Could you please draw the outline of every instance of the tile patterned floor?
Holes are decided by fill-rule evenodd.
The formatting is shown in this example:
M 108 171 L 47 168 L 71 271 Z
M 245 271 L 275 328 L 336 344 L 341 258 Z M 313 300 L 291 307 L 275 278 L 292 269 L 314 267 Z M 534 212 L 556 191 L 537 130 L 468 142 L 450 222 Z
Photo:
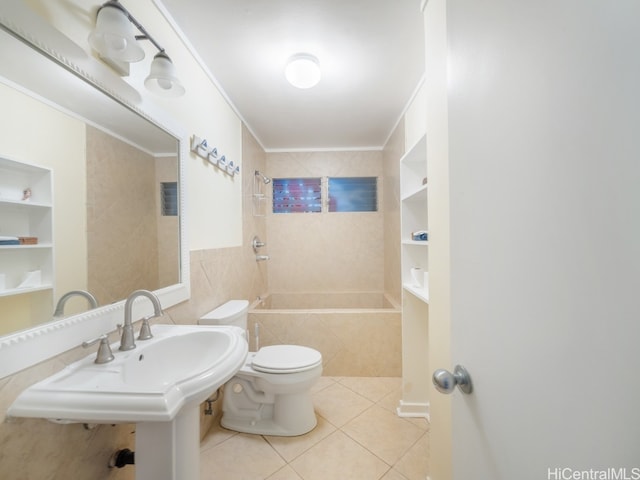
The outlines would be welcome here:
M 400 397 L 401 382 L 399 378 L 359 377 L 322 377 L 312 391 L 319 425 L 311 432 L 299 437 L 281 437 L 249 435 L 228 431 L 217 425 L 211 428 L 201 445 L 201 480 L 325 480 L 329 479 L 352 480 L 424 480 L 428 472 L 429 426 L 425 419 L 401 419 L 395 413 Z

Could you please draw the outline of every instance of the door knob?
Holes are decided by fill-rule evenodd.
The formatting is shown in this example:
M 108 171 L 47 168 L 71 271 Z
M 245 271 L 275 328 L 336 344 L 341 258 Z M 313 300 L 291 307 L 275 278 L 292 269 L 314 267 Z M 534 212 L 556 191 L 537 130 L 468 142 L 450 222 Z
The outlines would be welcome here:
M 466 369 L 460 365 L 456 365 L 453 374 L 447 370 L 441 369 L 436 370 L 433 374 L 432 379 L 436 389 L 442 393 L 448 394 L 452 393 L 456 385 L 464 394 L 470 394 L 473 389 L 471 379 Z

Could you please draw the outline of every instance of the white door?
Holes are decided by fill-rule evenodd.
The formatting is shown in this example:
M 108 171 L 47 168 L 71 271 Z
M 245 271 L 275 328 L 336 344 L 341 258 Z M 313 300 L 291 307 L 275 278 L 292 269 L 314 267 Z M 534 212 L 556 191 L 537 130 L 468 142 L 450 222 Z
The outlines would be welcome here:
M 448 58 L 448 123 L 450 218 L 451 365 L 464 364 L 473 379 L 474 391 L 472 395 L 453 394 L 452 466 L 454 480 L 640 479 L 640 2 L 636 0 L 546 0 L 529 2 L 509 0 L 447 1 Z

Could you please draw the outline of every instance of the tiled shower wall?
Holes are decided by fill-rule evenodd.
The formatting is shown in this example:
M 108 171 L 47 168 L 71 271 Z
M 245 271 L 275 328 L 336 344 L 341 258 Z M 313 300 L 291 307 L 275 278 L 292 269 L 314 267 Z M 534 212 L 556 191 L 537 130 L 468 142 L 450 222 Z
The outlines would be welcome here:
M 274 214 L 268 209 L 267 217 L 268 250 L 271 257 L 269 268 L 269 289 L 273 292 L 384 292 L 384 214 L 381 209 L 376 212 L 337 212 Z M 270 177 L 280 177 L 375 176 L 379 178 L 378 201 L 380 205 L 384 202 L 384 179 L 382 175 L 382 153 L 378 151 L 348 151 L 344 152 L 303 152 L 269 153 L 267 157 L 267 170 Z

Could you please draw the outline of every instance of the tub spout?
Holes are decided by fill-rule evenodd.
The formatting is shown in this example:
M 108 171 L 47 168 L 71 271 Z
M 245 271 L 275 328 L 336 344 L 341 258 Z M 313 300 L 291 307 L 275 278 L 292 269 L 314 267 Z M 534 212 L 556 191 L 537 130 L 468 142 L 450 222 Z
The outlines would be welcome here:
M 270 259 L 269 255 L 256 255 L 256 261 L 265 261 Z

